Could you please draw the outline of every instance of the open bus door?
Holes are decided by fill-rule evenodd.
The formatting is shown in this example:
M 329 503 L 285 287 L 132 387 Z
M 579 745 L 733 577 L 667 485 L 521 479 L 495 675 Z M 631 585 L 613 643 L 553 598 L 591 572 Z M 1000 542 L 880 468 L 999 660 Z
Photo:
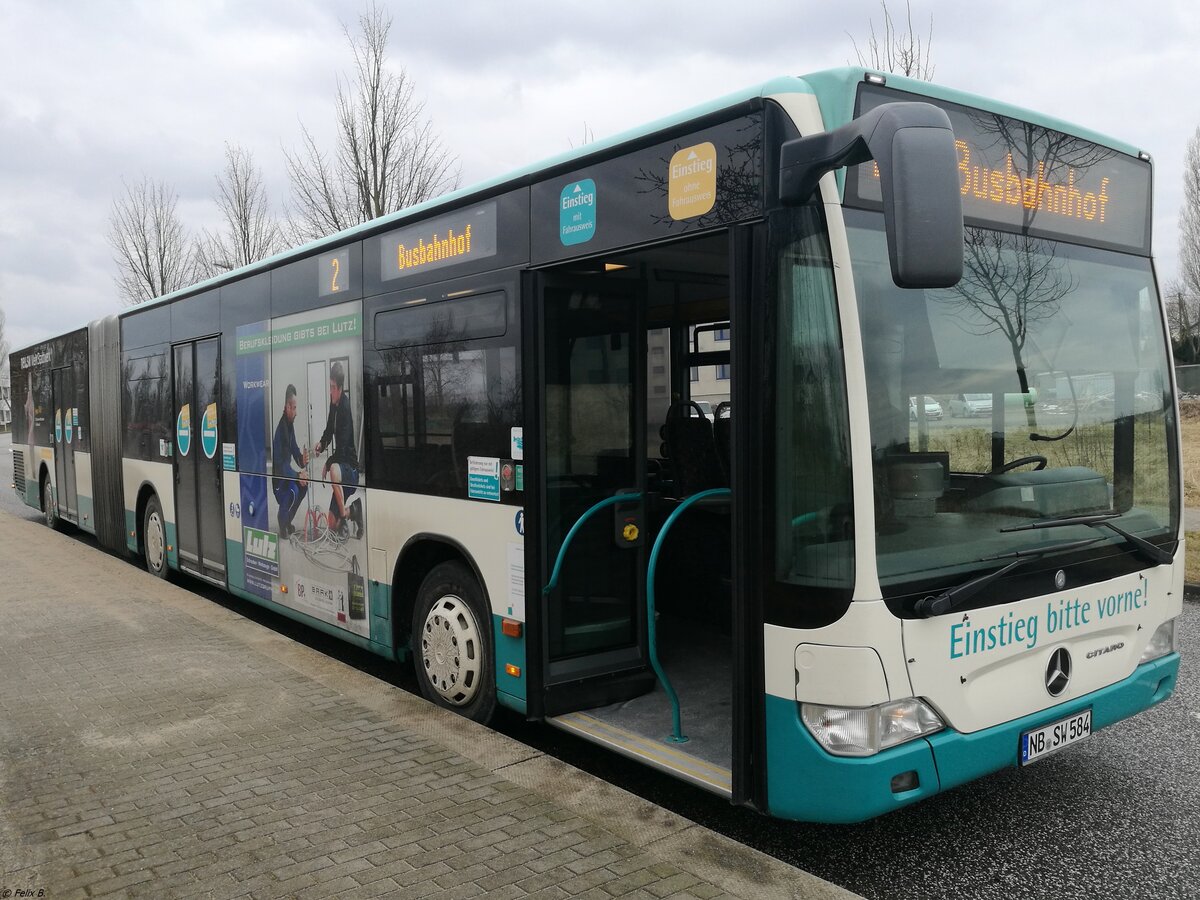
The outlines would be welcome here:
M 731 351 L 696 353 L 695 330 L 706 323 L 729 323 L 734 285 L 730 273 L 739 254 L 749 257 L 749 231 L 734 240 L 724 232 L 623 254 L 610 265 L 583 262 L 533 274 L 527 288 L 525 342 L 526 376 L 527 569 L 531 576 L 530 652 L 541 664 L 531 686 L 530 714 L 740 803 L 756 801 L 749 779 L 752 708 L 749 670 L 762 655 L 737 648 L 742 641 L 762 640 L 761 618 L 748 636 L 732 573 L 733 501 L 728 456 L 715 482 L 682 488 L 685 459 L 670 444 L 673 414 L 690 419 L 678 431 L 706 434 L 710 443 L 729 438 L 728 419 L 716 430 L 702 406 L 691 407 L 692 366 L 706 366 L 728 379 Z M 653 568 L 655 612 L 648 612 L 649 576 Z
M 637 527 L 645 508 L 639 487 L 645 480 L 644 391 L 638 391 L 645 354 L 640 296 L 627 286 L 589 276 L 546 274 L 541 277 L 538 291 L 543 339 L 541 349 L 541 433 L 539 445 L 541 549 L 545 565 L 552 568 L 569 532 L 576 530 L 559 566 L 558 588 L 542 598 L 545 713 L 551 715 L 614 702 L 645 693 L 653 684 L 647 658 L 644 606 L 645 545 L 626 525 Z M 629 496 L 581 521 L 589 508 L 618 496 Z

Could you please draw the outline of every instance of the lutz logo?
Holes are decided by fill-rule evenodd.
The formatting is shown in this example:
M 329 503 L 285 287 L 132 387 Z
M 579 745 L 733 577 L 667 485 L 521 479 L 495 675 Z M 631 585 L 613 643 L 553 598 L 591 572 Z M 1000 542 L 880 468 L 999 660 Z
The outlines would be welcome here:
M 271 562 L 277 563 L 279 559 L 278 538 L 274 533 L 264 532 L 252 528 L 244 527 L 244 546 L 246 554 L 255 556 Z

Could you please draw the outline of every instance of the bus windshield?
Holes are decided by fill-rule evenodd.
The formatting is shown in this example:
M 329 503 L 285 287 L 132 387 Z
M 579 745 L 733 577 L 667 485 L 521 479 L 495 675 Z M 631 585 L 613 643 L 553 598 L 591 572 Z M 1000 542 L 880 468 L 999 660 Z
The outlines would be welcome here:
M 845 210 L 863 339 L 872 451 L 878 573 L 885 599 L 961 582 L 999 567 L 996 557 L 1053 544 L 1079 544 L 1085 537 L 1105 537 L 1070 555 L 1047 554 L 1040 568 L 1071 566 L 1073 584 L 1111 576 L 1111 560 L 1132 548 L 1117 534 L 1082 523 L 1054 529 L 1017 529 L 1029 523 L 1107 513 L 1122 530 L 1157 544 L 1174 540 L 1177 524 L 1175 429 L 1162 317 L 1149 258 L 980 228 L 967 228 L 963 278 L 955 288 L 923 291 L 898 289 L 890 279 L 882 215 Z M 941 407 L 935 416 L 932 404 L 909 402 L 924 395 Z

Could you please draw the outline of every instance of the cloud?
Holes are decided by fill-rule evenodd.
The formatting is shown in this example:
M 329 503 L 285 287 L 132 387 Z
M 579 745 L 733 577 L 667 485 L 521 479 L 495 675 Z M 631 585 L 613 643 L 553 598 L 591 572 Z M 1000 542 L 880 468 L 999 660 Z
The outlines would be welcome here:
M 348 0 L 201 2 L 6 0 L 0 66 L 0 299 L 9 315 L 10 333 L 39 337 L 81 325 L 96 310 L 115 308 L 114 269 L 104 237 L 110 205 L 122 182 L 145 174 L 171 182 L 194 229 L 218 224 L 211 196 L 227 140 L 251 150 L 278 202 L 287 190 L 282 149 L 297 146 L 302 121 L 326 147 L 332 141 L 336 78 L 351 66 L 342 21 L 353 26 L 362 4 Z M 877 0 L 797 5 L 744 0 L 735 5 L 707 0 L 659 4 L 621 0 L 600 4 L 459 2 L 394 5 L 393 63 L 405 66 L 448 149 L 460 156 L 465 183 L 495 177 L 578 145 L 586 130 L 600 139 L 768 78 L 846 64 L 855 58 L 850 33 L 865 50 L 869 19 L 883 29 Z M 1039 110 L 1143 147 L 1156 157 L 1154 244 L 1161 276 L 1174 274 L 1183 148 L 1200 115 L 1183 79 L 1200 32 L 1200 8 L 1180 2 L 1154 4 L 1154 14 L 1134 15 L 1113 0 L 1089 4 L 1016 1 L 990 7 L 915 2 L 912 22 L 923 40 L 933 15 L 932 55 L 938 82 Z

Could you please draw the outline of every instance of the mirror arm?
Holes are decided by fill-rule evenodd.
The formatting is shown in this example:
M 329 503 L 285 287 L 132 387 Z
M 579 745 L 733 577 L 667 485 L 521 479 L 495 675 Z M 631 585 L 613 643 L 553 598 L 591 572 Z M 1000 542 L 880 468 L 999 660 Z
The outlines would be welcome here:
M 905 288 L 949 288 L 960 282 L 963 270 L 963 222 L 957 150 L 949 118 L 945 111 L 923 101 L 884 103 L 836 130 L 789 140 L 780 147 L 779 200 L 785 207 L 808 203 L 825 174 L 843 166 L 876 160 L 892 278 L 895 285 Z
M 781 148 L 779 189 L 780 201 L 785 205 L 800 205 L 810 199 L 823 175 L 840 167 L 858 164 L 874 159 L 880 162 L 880 175 L 882 179 L 890 178 L 892 146 L 896 133 L 905 128 L 942 128 L 952 135 L 951 124 L 945 112 L 930 104 L 918 102 L 894 102 L 880 105 L 834 131 L 819 133 L 786 141 Z

